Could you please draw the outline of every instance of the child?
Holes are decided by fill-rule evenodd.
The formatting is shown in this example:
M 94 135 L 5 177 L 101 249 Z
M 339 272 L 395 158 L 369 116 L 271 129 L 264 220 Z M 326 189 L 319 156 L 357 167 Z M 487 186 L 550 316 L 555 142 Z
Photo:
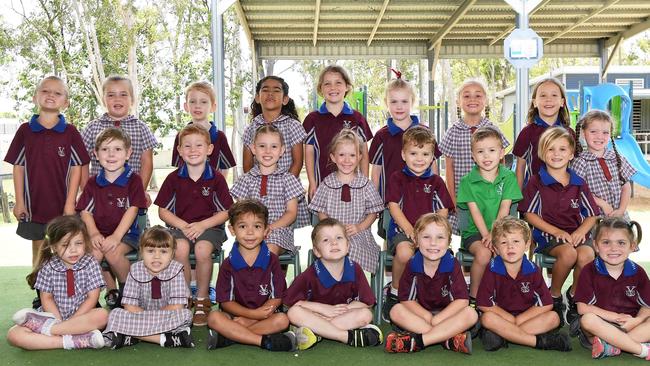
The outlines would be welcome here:
M 486 351 L 494 351 L 507 346 L 507 341 L 545 350 L 571 351 L 571 344 L 567 334 L 554 331 L 560 323 L 559 317 L 552 309 L 552 300 L 540 269 L 526 258 L 531 241 L 531 231 L 524 221 L 508 216 L 495 222 L 492 231 L 492 243 L 498 255 L 491 260 L 488 270 L 484 273 L 478 290 L 477 301 L 478 308 L 483 312 L 481 316 L 482 332 L 481 338 Z
M 534 227 L 533 238 L 537 245 L 536 252 L 555 257 L 556 261 L 552 269 L 553 273 L 550 290 L 553 297 L 554 310 L 560 315 L 561 325 L 565 321 L 569 324 L 577 315 L 577 310 L 573 301 L 574 287 L 569 288 L 566 293 L 569 307 L 568 314 L 564 314 L 566 309 L 561 292 L 562 286 L 572 268 L 573 270 L 573 283 L 577 283 L 581 269 L 595 258 L 589 231 L 595 223 L 600 211 L 585 181 L 567 167 L 573 157 L 575 149 L 575 140 L 568 130 L 562 127 L 551 127 L 546 130 L 539 139 L 538 156 L 545 166 L 540 167 L 539 173 L 532 177 L 524 189 L 523 200 L 519 202 L 518 210 L 525 215 L 525 219 Z
M 345 226 L 334 218 L 326 218 L 317 224 L 311 234 L 314 255 L 318 258 L 310 267 L 293 281 L 284 298 L 284 304 L 290 307 L 288 312 L 289 322 L 298 327 L 295 331 L 298 349 L 305 350 L 315 345 L 322 337 L 344 343 L 354 347 L 376 346 L 382 343 L 383 335 L 380 329 L 371 323 L 372 313 L 369 308 L 375 304 L 375 297 L 367 281 L 362 268 L 348 257 L 349 244 Z
M 650 283 L 647 275 L 643 268 L 628 258 L 630 253 L 637 250 L 641 237 L 641 227 L 636 221 L 628 222 L 619 217 L 607 217 L 597 225 L 594 235 L 595 246 L 598 256 L 593 262 L 584 267 L 578 282 L 575 298 L 580 316 L 578 333 L 583 344 L 591 346 L 593 358 L 601 358 L 618 355 L 623 350 L 646 360 L 650 359 L 650 323 L 647 319 L 650 315 Z M 631 229 L 636 226 L 637 236 Z M 576 328 L 578 324 L 572 324 L 572 331 Z
M 280 158 L 278 165 L 279 171 L 286 171 L 298 177 L 302 168 L 303 160 L 303 149 L 302 144 L 307 136 L 301 126 L 294 102 L 288 95 L 290 86 L 281 78 L 276 76 L 268 76 L 257 82 L 255 98 L 251 105 L 252 122 L 246 127 L 242 140 L 245 145 L 243 153 L 243 167 L 244 173 L 249 172 L 253 166 L 254 160 L 253 153 L 249 148 L 253 143 L 255 133 L 259 127 L 268 124 L 275 126 L 281 133 L 287 150 Z
M 303 127 L 307 134 L 305 142 L 305 166 L 309 183 L 308 194 L 309 198 L 313 197 L 320 182 L 333 171 L 333 167 L 329 165 L 327 147 L 335 135 L 343 128 L 349 128 L 355 131 L 364 142 L 371 140 L 373 136 L 371 129 L 362 114 L 350 107 L 345 98 L 352 89 L 352 84 L 347 72 L 342 66 L 330 65 L 321 71 L 317 86 L 318 94 L 324 98 L 324 102 L 317 111 L 313 111 L 304 118 Z M 369 164 L 367 146 L 364 144 L 360 166 L 363 175 L 368 176 Z
M 237 165 L 228 144 L 225 133 L 217 128 L 214 122 L 210 120 L 210 114 L 215 112 L 216 108 L 216 96 L 213 87 L 209 82 L 203 81 L 199 81 L 190 84 L 185 91 L 185 97 L 184 110 L 189 113 L 191 117 L 191 121 L 188 125 L 195 124 L 200 126 L 209 131 L 211 142 L 213 146 L 213 150 L 208 159 L 208 161 L 214 170 L 219 170 L 226 179 L 229 169 Z M 177 167 L 183 163 L 176 149 L 172 149 L 172 165 Z M 178 133 L 174 142 L 174 146 L 178 146 Z
M 382 211 L 384 207 L 383 203 L 376 189 L 367 177 L 361 174 L 359 164 L 361 160 L 364 143 L 355 132 L 349 129 L 342 129 L 334 138 L 330 144 L 330 160 L 336 164 L 337 168 L 334 173 L 327 176 L 319 186 L 312 200 L 309 205 L 309 209 L 317 213 L 320 220 L 330 217 L 337 219 L 345 225 L 347 235 L 350 239 L 350 259 L 360 264 L 364 270 L 374 273 L 377 267 L 380 249 L 370 231 L 370 227 L 377 217 L 377 213 Z
M 444 348 L 463 353 L 471 354 L 472 350 L 471 334 L 467 330 L 477 322 L 479 316 L 469 305 L 467 289 L 461 267 L 449 249 L 451 241 L 451 226 L 446 218 L 433 212 L 420 217 L 414 227 L 415 244 L 418 249 L 409 261 L 401 278 L 399 295 L 400 303 L 393 307 L 390 314 L 393 323 L 408 332 L 392 332 L 387 335 L 386 352 L 415 352 L 433 344 L 440 343 Z
M 61 214 L 74 215 L 74 205 L 80 183 L 81 166 L 89 164 L 89 158 L 77 129 L 67 122 L 61 111 L 69 105 L 69 92 L 63 80 L 55 76 L 49 76 L 40 81 L 33 96 L 33 101 L 39 110 L 38 114 L 33 115 L 30 121 L 21 125 L 11 143 L 4 160 L 13 166 L 13 178 L 16 200 L 13 212 L 18 221 L 17 234 L 28 240 L 32 240 L 32 263 L 35 268 L 38 254 L 43 242 L 46 223 Z
M 176 246 L 174 238 L 167 230 L 157 225 L 144 232 L 139 246 L 140 260 L 131 266 L 122 299 L 122 308 L 112 309 L 104 335 L 107 347 L 115 349 L 136 344 L 140 340 L 160 345 L 162 347 L 178 347 L 193 348 L 194 344 L 190 332 L 192 315 L 190 310 L 185 308 L 189 292 L 183 277 L 183 265 L 173 259 Z
M 100 262 L 105 258 L 118 279 L 121 290 L 127 278 L 130 264 L 125 255 L 133 250 L 137 250 L 140 232 L 137 220 L 138 208 L 146 208 L 146 201 L 141 178 L 126 163 L 131 154 L 131 142 L 129 136 L 121 129 L 110 127 L 99 134 L 95 146 L 95 153 L 102 168 L 97 176 L 91 177 L 85 185 L 83 192 L 78 200 L 76 208 L 87 227 L 94 248 L 91 254 Z
M 304 190 L 299 180 L 294 176 L 285 170 L 281 170 L 279 166 L 281 158 L 285 152 L 283 137 L 279 129 L 272 124 L 265 124 L 258 128 L 251 143 L 248 148 L 256 158 L 257 164 L 247 173 L 239 178 L 234 184 L 231 190 L 231 194 L 235 199 L 252 198 L 260 200 L 269 210 L 269 233 L 267 239 L 267 246 L 272 253 L 279 255 L 286 251 L 298 254 L 294 241 L 293 225 L 299 215 L 303 216 L 302 222 L 307 222 L 307 213 L 304 201 Z
M 189 255 L 193 250 L 196 260 L 197 297 L 194 306 L 193 325 L 198 326 L 207 325 L 207 314 L 210 310 L 211 303 L 208 297 L 209 285 L 213 270 L 212 252 L 220 250 L 226 236 L 223 225 L 227 218 L 227 211 L 232 204 L 232 198 L 229 193 L 227 184 L 222 175 L 206 162 L 213 148 L 208 131 L 196 125 L 191 125 L 182 129 L 179 135 L 178 153 L 185 162 L 181 167 L 169 174 L 163 183 L 155 202 L 159 207 L 159 217 L 171 228 L 171 232 L 176 240 L 176 248 L 175 259 L 183 264 L 185 278 L 189 287 L 190 279 L 190 268 Z
M 570 125 L 570 118 L 564 86 L 557 78 L 549 77 L 541 80 L 534 86 L 528 113 L 527 124 L 520 132 L 516 139 L 513 149 L 513 154 L 517 157 L 516 168 L 516 175 L 519 187 L 522 189 L 532 176 L 538 173 L 544 162 L 538 156 L 538 144 L 541 134 L 549 127 L 560 126 L 566 128 L 574 138 L 575 134 Z
M 431 164 L 434 157 L 435 138 L 431 130 L 425 127 L 414 127 L 404 132 L 401 155 L 407 166 L 400 171 L 394 172 L 390 178 L 387 190 L 386 199 L 392 220 L 387 233 L 388 249 L 393 255 L 392 281 L 384 288 L 387 294 L 385 303 L 382 309 L 384 320 L 389 321 L 390 308 L 399 302 L 398 293 L 401 276 L 406 264 L 415 253 L 413 239 L 415 239 L 413 226 L 419 217 L 426 213 L 435 212 L 447 218 L 448 211 L 454 209 L 454 205 L 442 179 L 432 171 Z
M 45 239 L 38 255 L 38 261 L 34 270 L 27 278 L 30 287 L 40 290 L 42 307 L 36 310 L 23 309 L 14 314 L 13 320 L 16 325 L 8 331 L 7 340 L 11 345 L 30 350 L 52 349 L 103 348 L 104 341 L 100 331 L 106 325 L 108 314 L 106 310 L 96 307 L 101 289 L 104 285 L 99 265 L 90 253 L 92 248 L 88 234 L 82 221 L 77 216 L 59 216 L 49 222 L 45 230 Z
M 492 256 L 492 243 L 490 230 L 494 221 L 509 214 L 512 203 L 522 200 L 522 195 L 517 183 L 515 174 L 500 164 L 501 159 L 505 156 L 500 132 L 493 126 L 480 127 L 471 137 L 472 156 L 477 165 L 461 179 L 458 191 L 457 203 L 459 208 L 469 211 L 468 225 L 462 229 L 462 238 L 461 247 L 472 254 L 474 258 L 470 272 L 470 302 L 475 303 L 476 294 L 484 271 Z
M 613 133 L 613 121 L 608 112 L 597 110 L 593 110 L 588 112 L 581 118 L 576 127 L 578 136 L 582 133 L 587 144 L 587 151 L 582 151 L 582 146 L 577 144 L 576 149 L 578 156 L 572 161 L 572 167 L 578 175 L 584 178 L 592 191 L 595 201 L 606 216 L 621 216 L 628 218 L 626 210 L 631 198 L 631 188 L 630 179 L 636 172 L 635 168 L 631 166 L 625 157 L 621 156 L 616 148 Z M 611 149 L 607 148 L 610 141 L 612 145 Z
M 217 300 L 220 304 L 220 311 L 211 312 L 208 319 L 209 331 L 207 349 L 221 348 L 234 343 L 252 344 L 271 351 L 295 351 L 295 336 L 293 332 L 279 333 L 289 326 L 287 315 L 276 310 L 282 305 L 282 297 L 286 290 L 285 277 L 281 269 L 278 257 L 269 250 L 264 240 L 268 232 L 268 210 L 259 200 L 245 199 L 237 202 L 229 209 L 229 230 L 236 239 L 229 257 L 221 264 L 216 286 Z

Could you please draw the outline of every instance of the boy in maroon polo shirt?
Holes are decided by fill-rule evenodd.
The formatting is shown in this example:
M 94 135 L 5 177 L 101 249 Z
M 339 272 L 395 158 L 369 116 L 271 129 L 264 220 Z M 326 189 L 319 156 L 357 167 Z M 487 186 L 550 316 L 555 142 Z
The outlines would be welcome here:
M 492 233 L 492 243 L 498 255 L 492 259 L 482 278 L 477 295 L 477 305 L 482 314 L 480 320 L 483 328 L 481 337 L 486 351 L 493 351 L 506 346 L 508 341 L 519 344 L 546 350 L 571 351 L 571 344 L 567 334 L 553 331 L 560 323 L 559 316 L 553 311 L 552 300 L 540 269 L 525 257 L 531 243 L 531 232 L 525 221 L 507 216 L 494 222 Z
M 221 244 L 227 239 L 222 225 L 228 217 L 227 211 L 233 203 L 227 184 L 222 175 L 207 163 L 207 158 L 213 149 L 208 131 L 196 125 L 184 127 L 179 134 L 179 154 L 186 164 L 169 174 L 163 183 L 155 202 L 159 207 L 159 217 L 169 226 L 177 242 L 175 258 L 184 265 L 185 278 L 189 287 L 190 273 L 189 253 L 193 250 L 195 254 L 196 264 L 197 297 L 195 303 L 193 324 L 197 326 L 207 325 L 207 314 L 212 306 L 208 297 L 209 283 L 212 276 L 212 252 L 221 249 Z
M 608 217 L 600 222 L 594 232 L 594 241 L 598 256 L 593 262 L 585 266 L 580 276 L 575 295 L 578 313 L 583 316 L 571 324 L 571 335 L 579 335 L 582 345 L 592 348 L 592 358 L 601 358 L 618 355 L 623 350 L 650 361 L 650 320 L 650 282 L 646 273 L 642 267 L 628 259 L 630 253 L 638 249 L 638 242 L 641 237 L 641 226 L 636 222 L 628 222 L 620 217 Z M 637 236 L 633 231 L 632 226 L 636 226 Z
M 386 286 L 387 295 L 386 301 L 382 310 L 382 315 L 385 321 L 389 321 L 389 316 L 392 306 L 399 302 L 398 295 L 400 280 L 406 264 L 415 253 L 413 241 L 414 237 L 413 226 L 420 216 L 427 213 L 434 212 L 447 217 L 449 209 L 453 210 L 454 205 L 443 180 L 432 171 L 431 164 L 434 158 L 435 146 L 435 138 L 432 131 L 425 127 L 416 126 L 409 129 L 404 133 L 401 155 L 407 166 L 401 170 L 393 173 L 388 182 L 386 200 L 391 217 L 387 235 L 389 251 L 393 254 L 393 281 Z
M 360 265 L 350 260 L 348 256 L 349 244 L 344 225 L 335 219 L 326 218 L 316 225 L 311 235 L 314 254 L 318 259 L 294 280 L 282 301 L 289 307 L 288 315 L 290 322 L 297 327 L 295 331 L 298 349 L 305 350 L 315 345 L 322 337 L 344 343 L 354 347 L 376 346 L 382 343 L 383 337 L 381 330 L 371 323 L 373 315 L 369 308 L 375 304 L 375 297 Z
M 208 318 L 209 333 L 207 349 L 214 349 L 224 347 L 234 343 L 257 345 L 271 351 L 295 351 L 295 336 L 293 332 L 279 333 L 288 327 L 289 321 L 286 314 L 276 311 L 282 304 L 282 298 L 286 289 L 285 277 L 281 269 L 278 257 L 269 250 L 264 240 L 269 231 L 268 224 L 269 211 L 260 201 L 252 199 L 243 199 L 232 205 L 228 212 L 229 216 L 229 230 L 236 239 L 229 257 L 225 259 L 220 267 L 216 285 L 216 296 L 220 306 L 220 311 L 211 312 Z

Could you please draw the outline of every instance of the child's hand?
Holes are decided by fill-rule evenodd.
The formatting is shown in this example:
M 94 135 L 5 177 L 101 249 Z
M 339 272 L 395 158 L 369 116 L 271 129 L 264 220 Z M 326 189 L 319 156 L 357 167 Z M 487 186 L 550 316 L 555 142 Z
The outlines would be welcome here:
M 618 324 L 627 332 L 631 331 L 633 329 L 643 322 L 642 318 L 633 317 L 627 314 L 620 314 L 620 317 L 615 318 L 615 322 Z
M 346 231 L 347 236 L 350 237 L 360 232 L 359 226 L 356 224 L 347 224 L 349 225 L 345 225 Z
M 27 217 L 27 211 L 25 205 L 22 203 L 16 202 L 13 209 L 13 213 L 16 218 L 18 221 L 22 221 L 26 219 Z
M 556 232 L 551 233 L 556 239 L 558 242 L 562 244 L 567 243 L 573 243 L 573 240 L 571 235 L 565 231 L 561 230 L 557 230 Z
M 348 312 L 348 308 L 346 304 L 328 305 L 322 304 L 325 305 L 322 309 L 319 309 L 319 313 L 323 315 L 325 317 L 331 319 L 335 318 Z
M 102 247 L 105 254 L 112 251 L 117 248 L 121 241 L 121 238 L 118 238 L 112 234 L 104 239 Z
M 410 239 L 414 241 L 415 241 L 414 229 L 411 227 L 405 230 L 404 229 L 404 234 Z
M 152 200 L 149 193 L 145 190 L 145 196 L 146 206 L 147 208 L 151 206 L 152 202 Z
M 75 206 L 74 202 L 69 204 L 67 202 L 64 206 L 63 215 L 73 215 L 76 213 Z
M 625 213 L 625 210 L 621 210 L 620 208 L 613 210 L 610 212 L 605 214 L 610 217 L 623 217 Z
M 266 319 L 269 317 L 275 312 L 276 308 L 275 306 L 271 305 L 267 305 L 256 309 L 260 311 L 260 314 L 262 314 L 264 319 Z
M 194 241 L 200 236 L 204 233 L 207 228 L 205 226 L 202 222 L 195 222 L 187 225 L 186 229 L 187 233 L 184 232 L 187 237 L 191 240 Z
M 611 216 L 612 211 L 614 211 L 613 207 L 607 202 L 604 200 L 601 201 L 603 202 L 598 202 L 601 204 L 599 205 L 601 209 L 606 216 Z
M 584 234 L 579 230 L 575 230 L 571 235 L 571 242 L 574 247 L 576 247 L 585 242 L 585 234 Z
M 310 184 L 308 186 L 308 195 L 310 202 L 311 200 L 315 194 L 318 186 Z
M 492 246 L 492 244 L 491 233 L 490 233 L 483 237 L 482 236 L 481 242 L 483 246 L 491 250 L 493 249 Z
M 105 239 L 101 233 L 97 232 L 97 233 L 91 236 L 91 242 L 94 248 L 103 252 L 103 244 Z

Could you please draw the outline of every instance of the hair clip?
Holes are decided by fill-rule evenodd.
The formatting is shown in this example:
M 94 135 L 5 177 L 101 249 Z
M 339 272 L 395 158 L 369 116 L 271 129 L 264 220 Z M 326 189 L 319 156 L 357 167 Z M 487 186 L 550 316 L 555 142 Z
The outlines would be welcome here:
M 397 79 L 401 79 L 402 73 L 399 71 L 392 68 L 389 69 L 395 74 Z

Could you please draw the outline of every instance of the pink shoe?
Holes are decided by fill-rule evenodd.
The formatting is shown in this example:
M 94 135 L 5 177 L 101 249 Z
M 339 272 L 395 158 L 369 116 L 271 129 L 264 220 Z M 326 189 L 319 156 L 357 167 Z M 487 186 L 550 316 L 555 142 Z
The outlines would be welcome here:
M 29 329 L 36 333 L 43 334 L 49 333 L 49 330 L 53 324 L 59 323 L 53 314 L 45 312 L 39 312 L 30 308 L 25 308 L 15 313 L 12 318 L 15 324 Z M 47 332 L 43 332 L 43 330 L 47 330 Z
M 597 359 L 619 355 L 622 351 L 620 349 L 606 342 L 598 337 L 594 337 L 592 345 L 592 358 Z
M 105 344 L 104 339 L 102 333 L 98 330 L 94 330 L 88 333 L 77 335 L 72 335 L 73 349 L 81 349 L 92 348 L 96 349 L 103 348 Z

